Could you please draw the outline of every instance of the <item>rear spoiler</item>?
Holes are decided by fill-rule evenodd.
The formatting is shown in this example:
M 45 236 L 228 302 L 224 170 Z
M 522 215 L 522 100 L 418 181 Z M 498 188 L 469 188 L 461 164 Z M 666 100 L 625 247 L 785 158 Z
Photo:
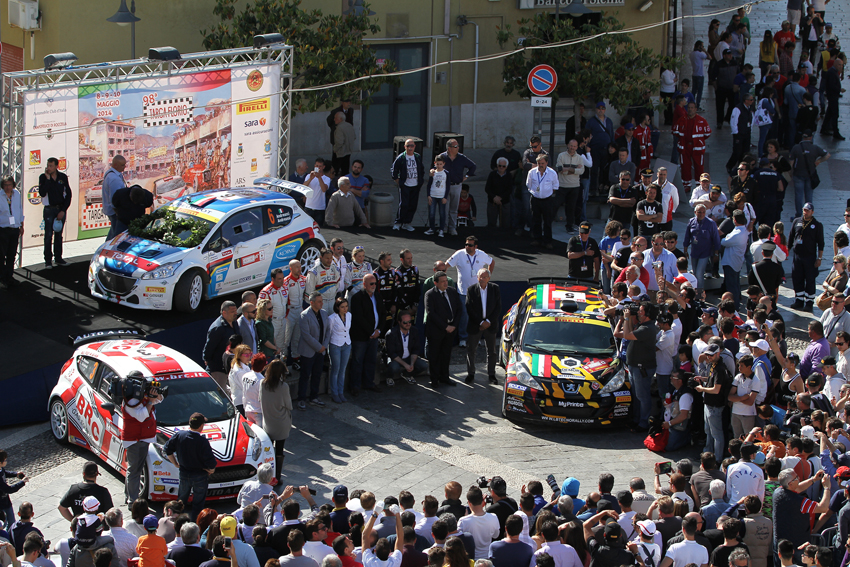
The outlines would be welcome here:
M 596 288 L 600 288 L 601 284 L 590 279 L 577 278 L 571 277 L 536 277 L 527 279 L 528 285 L 568 285 L 581 284 Z
M 307 199 L 311 198 L 313 194 L 313 189 L 301 184 L 272 177 L 262 177 L 254 180 L 253 183 L 257 185 L 267 186 L 270 190 L 289 195 L 296 193 Z
M 69 343 L 76 348 L 83 345 L 101 340 L 112 340 L 124 338 L 132 338 L 141 339 L 146 337 L 146 332 L 139 329 L 127 328 L 129 329 L 107 329 L 95 331 L 77 336 L 68 335 Z

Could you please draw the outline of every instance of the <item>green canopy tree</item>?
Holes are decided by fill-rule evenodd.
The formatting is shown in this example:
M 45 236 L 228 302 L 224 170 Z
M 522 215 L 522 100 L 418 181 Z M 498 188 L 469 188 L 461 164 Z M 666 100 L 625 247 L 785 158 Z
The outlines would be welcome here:
M 591 97 L 595 100 L 608 99 L 622 115 L 630 104 L 636 103 L 647 90 L 657 92 L 660 86 L 659 73 L 661 67 L 676 68 L 681 64 L 678 59 L 660 55 L 647 48 L 641 48 L 627 33 L 610 33 L 625 29 L 618 19 L 602 15 L 597 24 L 573 22 L 571 17 L 562 15 L 558 21 L 542 11 L 531 18 L 519 20 L 516 35 L 508 24 L 496 32 L 501 48 L 526 49 L 505 58 L 503 74 L 505 94 L 517 93 L 524 98 L 532 96 L 525 81 L 531 69 L 538 64 L 549 64 L 558 74 L 558 88 L 551 94 L 555 99 L 571 96 L 577 101 Z M 532 47 L 592 37 L 598 34 L 605 34 L 589 40 L 567 46 L 544 49 L 527 49 Z M 520 44 L 517 38 L 524 38 Z
M 399 78 L 385 76 L 395 68 L 390 64 L 378 67 L 374 52 L 364 41 L 367 34 L 376 34 L 381 30 L 374 19 L 370 18 L 367 5 L 350 15 L 325 15 L 319 9 L 305 10 L 301 8 L 301 0 L 254 0 L 248 3 L 239 14 L 236 9 L 237 0 L 217 0 L 213 11 L 222 21 L 212 28 L 201 31 L 205 48 L 211 50 L 235 48 L 253 45 L 253 36 L 268 33 L 281 33 L 287 44 L 294 46 L 295 77 L 293 87 L 300 88 L 330 84 L 368 75 L 378 76 L 331 89 L 293 93 L 293 110 L 302 113 L 311 112 L 342 99 L 357 100 L 360 104 L 369 105 L 368 93 L 376 91 L 384 84 L 399 84 Z

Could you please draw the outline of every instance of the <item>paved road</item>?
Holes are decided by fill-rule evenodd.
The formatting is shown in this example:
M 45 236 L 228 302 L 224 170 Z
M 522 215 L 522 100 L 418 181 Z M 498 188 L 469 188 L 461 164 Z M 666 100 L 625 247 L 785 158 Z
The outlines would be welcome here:
M 442 486 L 451 479 L 469 487 L 478 476 L 501 475 L 508 482 L 510 495 L 517 496 L 523 483 L 553 473 L 559 480 L 571 474 L 582 481 L 582 494 L 593 489 L 600 470 L 615 474 L 615 489 L 625 488 L 630 477 L 640 475 L 650 481 L 654 462 L 696 455 L 696 448 L 661 457 L 644 450 L 639 437 L 623 431 L 566 431 L 514 426 L 499 416 L 500 388 L 478 382 L 473 387 L 463 384 L 436 395 L 421 381 L 416 387 L 403 384 L 381 394 L 357 399 L 356 403 L 297 412 L 284 466 L 286 484 L 310 483 L 319 490 L 320 501 L 328 497 L 334 484 L 343 483 L 351 488 L 369 488 L 381 496 L 409 489 L 419 502 L 426 493 L 442 498 Z M 51 440 L 46 423 L 0 430 L 0 444 L 10 452 L 9 468 L 26 470 L 33 480 L 12 499 L 16 505 L 25 499 L 35 504 L 35 522 L 53 542 L 67 535 L 67 522 L 56 512 L 57 501 L 71 483 L 79 481 L 81 468 L 88 455 L 76 448 L 61 446 Z M 847 194 L 841 181 L 850 177 L 847 145 L 817 138 L 834 156 L 820 172 L 823 185 L 815 193 L 816 216 L 831 228 L 837 227 Z M 714 179 L 725 179 L 723 168 L 732 139 L 728 127 L 714 135 L 709 143 L 708 167 Z M 507 252 L 499 266 L 536 274 L 544 265 L 563 270 L 564 260 L 553 254 L 531 259 Z M 784 2 L 769 2 L 758 5 L 750 15 L 754 37 L 760 37 L 768 24 L 773 30 L 784 17 Z M 847 5 L 832 1 L 827 20 L 833 20 L 838 36 L 847 36 Z M 440 242 L 438 247 L 416 238 L 422 253 L 442 257 L 460 243 Z M 689 48 L 695 37 L 704 39 L 707 20 L 697 20 L 698 31 L 695 35 L 693 19 L 685 24 L 683 44 Z M 684 13 L 734 5 L 730 0 L 718 0 L 709 4 L 684 0 Z M 118 496 L 123 486 L 116 474 L 107 471 L 99 478 Z M 69 256 L 91 252 L 92 242 L 69 245 Z M 491 150 L 469 151 L 479 163 L 487 163 Z M 810 315 L 787 313 L 796 327 L 802 327 Z M 483 209 L 483 182 L 473 183 L 473 191 Z M 38 264 L 39 251 L 26 252 L 25 264 Z M 713 93 L 707 90 L 708 117 L 713 125 Z M 669 154 L 669 138 L 663 137 L 661 155 Z M 842 103 L 842 125 L 847 121 L 847 97 Z M 790 290 L 783 290 L 785 305 L 792 303 Z M 371 254 L 382 249 L 380 241 L 373 241 Z M 675 227 L 681 230 L 686 214 L 677 218 Z M 456 376 L 466 372 L 462 366 L 451 367 Z M 787 196 L 786 211 L 792 209 L 793 196 Z M 556 227 L 556 236 L 566 239 L 563 230 Z M 421 208 L 417 225 L 425 224 Z M 757 55 L 755 48 L 750 50 L 750 60 Z M 375 163 L 386 156 L 374 154 Z M 425 270 L 425 256 L 418 262 Z M 600 222 L 593 233 L 602 232 Z M 232 509 L 227 503 L 220 510 Z

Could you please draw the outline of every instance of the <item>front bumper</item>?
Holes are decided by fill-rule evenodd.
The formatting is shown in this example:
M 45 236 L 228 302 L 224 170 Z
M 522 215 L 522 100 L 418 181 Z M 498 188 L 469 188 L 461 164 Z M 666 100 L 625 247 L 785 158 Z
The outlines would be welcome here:
M 119 274 L 93 262 L 90 265 L 88 273 L 88 287 L 93 297 L 120 304 L 137 309 L 166 310 L 171 309 L 174 285 L 171 280 L 177 281 L 180 275 L 164 280 L 144 280 Z
M 627 381 L 619 391 L 612 394 L 601 395 L 594 391 L 588 395 L 581 391 L 587 388 L 575 388 L 576 393 L 566 393 L 566 384 L 577 381 L 561 380 L 551 382 L 544 379 L 535 378 L 543 388 L 537 389 L 519 383 L 515 376 L 507 376 L 504 387 L 503 410 L 506 417 L 512 421 L 556 423 L 573 426 L 608 426 L 621 424 L 628 419 L 632 400 Z M 552 388 L 551 384 L 557 384 L 557 388 Z
M 222 467 L 218 467 L 210 478 L 206 495 L 206 500 L 222 500 L 236 497 L 246 481 L 256 476 L 256 468 L 250 464 L 245 464 Z M 169 472 L 168 476 L 157 475 L 154 471 L 149 487 L 149 499 L 153 501 L 163 501 L 176 500 L 179 488 L 179 473 L 175 470 L 173 475 L 170 471 L 158 471 L 162 472 Z

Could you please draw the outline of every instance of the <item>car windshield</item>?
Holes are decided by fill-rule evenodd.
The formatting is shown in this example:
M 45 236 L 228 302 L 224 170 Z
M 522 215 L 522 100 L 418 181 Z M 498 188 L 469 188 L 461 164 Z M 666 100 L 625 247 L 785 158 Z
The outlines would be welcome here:
M 164 400 L 155 407 L 158 425 L 169 426 L 187 425 L 191 415 L 196 412 L 202 412 L 209 422 L 222 421 L 234 417 L 236 410 L 226 395 L 222 393 L 213 379 L 209 377 L 185 378 L 184 379 L 168 380 L 162 383 L 168 387 L 168 393 Z
M 524 351 L 546 354 L 585 354 L 612 355 L 614 351 L 614 337 L 609 327 L 585 323 L 561 321 L 554 319 L 532 320 L 527 324 L 523 338 L 523 343 L 522 347 Z
M 164 210 L 165 216 L 152 215 L 152 220 L 144 227 L 144 234 L 139 235 L 147 239 L 164 243 L 172 246 L 188 248 L 199 244 L 208 233 L 214 228 L 216 223 L 210 220 L 181 212 L 169 207 Z

